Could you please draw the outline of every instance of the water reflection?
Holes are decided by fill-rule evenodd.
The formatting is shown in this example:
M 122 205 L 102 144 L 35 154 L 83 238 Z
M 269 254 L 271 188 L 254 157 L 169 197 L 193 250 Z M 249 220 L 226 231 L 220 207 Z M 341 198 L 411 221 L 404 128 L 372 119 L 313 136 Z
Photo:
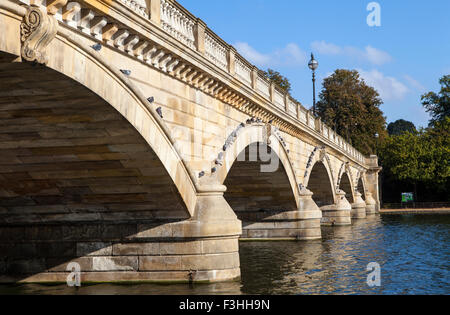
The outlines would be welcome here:
M 158 285 L 152 284 L 130 285 L 111 285 L 107 284 L 88 286 L 83 286 L 79 290 L 65 286 L 44 286 L 40 285 L 0 286 L 0 293 L 27 294 L 190 294 L 195 295 L 218 294 L 450 294 L 449 263 L 449 251 L 448 247 L 450 216 L 386 216 L 382 218 L 378 216 L 371 216 L 361 220 L 355 220 L 352 226 L 323 227 L 323 240 L 300 242 L 256 242 L 240 243 L 242 282 L 221 283 L 206 285 Z M 382 283 L 380 288 L 369 288 L 366 283 L 367 274 L 366 267 L 371 262 L 378 262 L 381 266 Z

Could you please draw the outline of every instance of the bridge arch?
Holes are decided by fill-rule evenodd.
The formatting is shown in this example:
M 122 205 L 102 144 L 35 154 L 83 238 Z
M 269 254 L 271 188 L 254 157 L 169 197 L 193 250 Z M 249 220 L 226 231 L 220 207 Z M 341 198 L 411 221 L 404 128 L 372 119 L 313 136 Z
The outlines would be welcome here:
M 342 190 L 346 193 L 345 197 L 350 203 L 354 203 L 355 201 L 355 182 L 352 174 L 351 169 L 348 163 L 343 163 L 340 170 L 337 184 L 337 188 L 341 189 Z
M 293 200 L 295 209 L 299 207 L 299 188 L 293 168 L 288 153 L 278 135 L 274 131 L 272 126 L 259 123 L 249 123 L 242 123 L 237 130 L 233 131 L 224 147 L 226 150 L 220 153 L 215 164 L 220 166 L 217 171 L 218 182 L 226 185 L 226 182 L 233 169 L 237 170 L 240 165 L 244 166 L 246 162 L 254 162 L 258 163 L 258 169 L 253 169 L 256 176 L 259 173 L 266 173 L 268 179 L 273 173 L 281 180 L 288 184 L 285 194 L 289 193 Z M 261 165 L 260 155 L 261 151 L 270 161 L 271 165 Z M 258 154 L 251 159 L 250 152 Z M 229 193 L 232 189 L 231 187 L 227 187 Z
M 350 203 L 354 203 L 354 192 L 352 187 L 352 183 L 350 175 L 346 172 L 342 175 L 340 182 L 339 189 L 343 190 L 346 194 L 345 196 L 346 198 Z
M 366 199 L 366 192 L 367 192 L 366 188 L 365 173 L 363 172 L 358 172 L 357 181 L 357 191 L 362 194 L 362 197 L 365 201 Z
M 113 108 L 128 121 L 143 138 L 160 161 L 175 185 L 183 201 L 190 216 L 194 215 L 196 200 L 196 184 L 173 144 L 174 142 L 170 135 L 170 132 L 154 108 L 142 93 L 120 70 L 117 66 L 110 64 L 106 58 L 86 44 L 78 40 L 69 30 L 59 27 L 58 34 L 47 49 L 47 64 L 43 69 L 53 70 L 61 74 L 67 79 L 77 82 L 95 94 Z M 67 99 L 70 101 L 70 94 Z
M 303 186 L 306 187 L 313 192 L 313 199 L 319 207 L 334 204 L 336 200 L 336 195 L 333 172 L 329 157 L 324 148 L 317 147 L 312 152 L 308 161 L 304 177 Z
M 0 94 L 0 101 L 3 105 L 0 116 L 0 206 L 7 208 L 6 220 L 17 220 L 24 211 L 31 215 L 26 219 L 45 222 L 88 221 L 104 220 L 106 221 L 135 219 L 154 220 L 184 220 L 191 217 L 179 190 L 161 159 L 136 128 L 117 110 L 92 91 L 63 74 L 47 67 L 32 65 L 28 63 L 10 63 L 12 56 L 0 52 L 0 66 L 4 75 L 0 80 L 0 85 L 9 92 Z

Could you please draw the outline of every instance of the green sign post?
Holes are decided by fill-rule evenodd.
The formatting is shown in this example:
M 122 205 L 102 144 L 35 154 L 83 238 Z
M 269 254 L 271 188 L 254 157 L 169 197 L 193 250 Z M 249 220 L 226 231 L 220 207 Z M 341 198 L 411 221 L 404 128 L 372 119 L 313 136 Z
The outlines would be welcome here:
M 413 193 L 402 193 L 402 203 L 414 202 L 414 198 Z

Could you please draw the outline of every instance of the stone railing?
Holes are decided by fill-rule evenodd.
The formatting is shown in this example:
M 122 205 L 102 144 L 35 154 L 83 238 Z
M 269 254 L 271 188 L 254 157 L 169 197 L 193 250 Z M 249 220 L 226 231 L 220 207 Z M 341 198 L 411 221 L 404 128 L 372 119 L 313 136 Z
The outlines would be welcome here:
M 118 0 L 135 11 L 139 14 L 145 17 L 149 17 L 148 16 L 146 5 L 146 0 Z
M 127 18 L 137 25 L 144 22 L 134 18 L 132 14 L 112 15 L 108 5 L 120 10 L 124 13 L 124 9 L 146 19 L 147 29 L 158 27 L 176 41 L 186 46 L 185 52 L 202 56 L 219 70 L 226 73 L 262 99 L 257 105 L 272 112 L 265 116 L 285 124 L 285 120 L 301 129 L 305 129 L 328 141 L 332 145 L 362 164 L 366 164 L 369 160 L 351 146 L 298 102 L 266 78 L 261 71 L 236 52 L 234 48 L 226 43 L 202 22 L 174 0 L 98 0 L 57 1 L 35 0 L 7 0 L 18 3 L 38 5 L 44 10 L 52 10 L 56 19 L 75 30 L 80 31 L 101 43 L 109 45 L 198 88 L 233 105 L 239 104 L 240 108 L 255 108 L 249 105 L 249 99 L 227 85 L 229 78 L 218 79 L 222 74 L 214 76 L 171 51 L 166 44 L 156 42 L 150 38 L 150 34 L 132 28 Z
M 195 44 L 194 27 L 197 23 L 192 18 L 183 12 L 176 4 L 168 0 L 160 0 L 160 5 L 161 11 L 160 15 L 161 27 L 169 34 L 189 47 L 195 50 Z
M 228 71 L 228 48 L 226 44 L 221 43 L 220 39 L 216 38 L 215 34 L 214 34 L 208 30 L 205 33 L 205 54 L 208 59 L 214 64 L 223 70 Z
M 276 88 L 275 87 L 274 92 L 273 101 L 276 106 L 284 110 L 285 108 L 286 110 L 285 98 L 284 94 Z
M 269 100 L 270 100 L 270 82 L 261 74 L 263 73 L 258 73 L 256 80 L 256 89 L 258 93 L 259 93 Z
M 239 55 L 236 55 L 235 62 L 235 73 L 237 78 L 245 84 L 249 86 L 251 86 L 252 82 L 252 65 Z

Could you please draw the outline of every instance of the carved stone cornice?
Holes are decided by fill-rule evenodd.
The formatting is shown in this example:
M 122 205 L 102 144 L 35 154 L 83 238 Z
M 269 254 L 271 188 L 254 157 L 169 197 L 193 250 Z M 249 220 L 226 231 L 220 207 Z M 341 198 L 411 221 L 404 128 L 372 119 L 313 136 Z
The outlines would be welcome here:
M 21 26 L 21 41 L 22 45 L 21 52 L 22 58 L 27 61 L 40 63 L 41 64 L 46 64 L 47 62 L 46 48 L 55 37 L 57 32 L 58 23 L 54 17 L 48 15 L 36 6 L 30 6 L 27 11 L 27 12 L 22 21 Z

